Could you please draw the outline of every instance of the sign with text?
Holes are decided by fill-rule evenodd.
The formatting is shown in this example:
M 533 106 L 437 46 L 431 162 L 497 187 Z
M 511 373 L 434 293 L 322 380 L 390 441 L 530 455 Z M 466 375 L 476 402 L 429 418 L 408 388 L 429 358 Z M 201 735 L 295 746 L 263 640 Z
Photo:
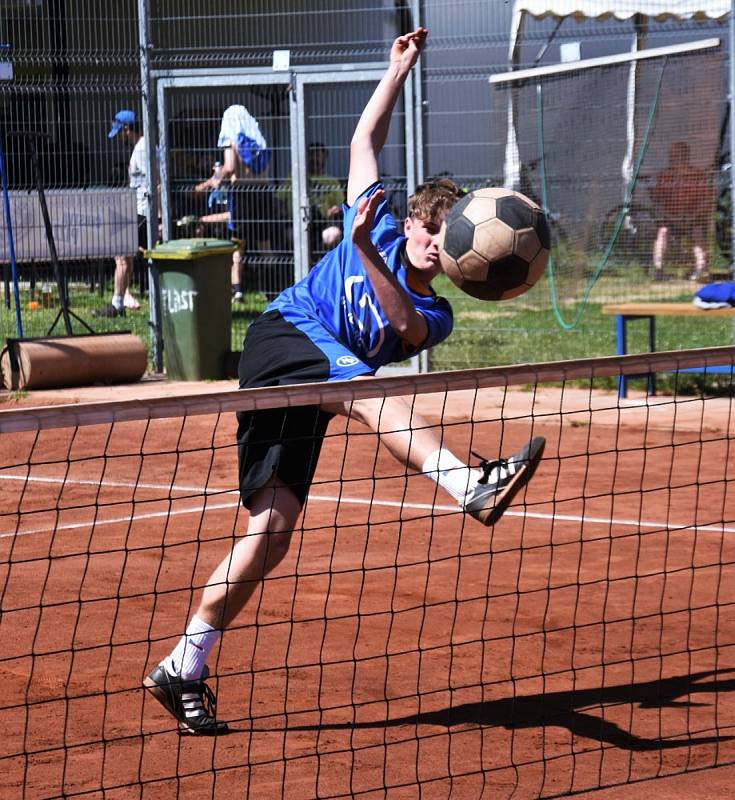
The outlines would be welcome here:
M 136 190 L 127 188 L 105 188 L 101 189 L 81 189 L 49 190 L 44 193 L 51 223 L 56 250 L 59 258 L 65 260 L 104 257 L 113 257 L 117 255 L 135 255 L 138 248 L 138 232 L 136 198 Z M 10 191 L 9 195 L 12 230 L 16 260 L 20 262 L 49 260 L 50 256 L 42 212 L 36 191 Z M 0 217 L 0 261 L 9 262 L 9 252 L 5 216 L 4 212 Z

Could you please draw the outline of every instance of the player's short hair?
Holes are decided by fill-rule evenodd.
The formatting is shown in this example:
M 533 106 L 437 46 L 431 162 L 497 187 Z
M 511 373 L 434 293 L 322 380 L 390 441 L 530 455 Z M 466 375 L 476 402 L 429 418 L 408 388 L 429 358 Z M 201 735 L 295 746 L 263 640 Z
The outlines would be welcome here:
M 429 221 L 437 218 L 441 212 L 445 213 L 466 193 L 449 178 L 442 177 L 428 181 L 417 186 L 413 194 L 408 199 L 408 211 L 409 217 L 423 221 Z

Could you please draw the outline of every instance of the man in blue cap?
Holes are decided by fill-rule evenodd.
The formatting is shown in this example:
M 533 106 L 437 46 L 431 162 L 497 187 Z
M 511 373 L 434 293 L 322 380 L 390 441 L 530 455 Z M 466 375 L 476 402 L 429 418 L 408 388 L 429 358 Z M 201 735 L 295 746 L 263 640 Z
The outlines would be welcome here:
M 108 137 L 112 139 L 121 134 L 124 141 L 133 147 L 128 169 L 130 187 L 136 189 L 137 220 L 138 224 L 138 250 L 147 250 L 147 241 L 146 162 L 145 143 L 143 133 L 134 111 L 125 109 L 115 115 Z M 92 311 L 93 317 L 116 317 L 125 315 L 125 309 L 139 309 L 139 303 L 129 290 L 134 264 L 134 256 L 128 255 L 115 257 L 114 293 L 110 304 Z

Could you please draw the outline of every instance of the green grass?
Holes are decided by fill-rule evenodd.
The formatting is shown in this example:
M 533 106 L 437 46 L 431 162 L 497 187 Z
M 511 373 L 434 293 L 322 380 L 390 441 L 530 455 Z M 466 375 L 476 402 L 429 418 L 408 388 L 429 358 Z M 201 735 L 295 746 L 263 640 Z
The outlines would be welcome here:
M 436 291 L 449 299 L 454 309 L 455 327 L 452 336 L 429 354 L 430 365 L 433 370 L 460 369 L 518 363 L 564 360 L 616 354 L 614 319 L 601 313 L 602 304 L 615 301 L 652 300 L 691 301 L 693 287 L 682 280 L 666 284 L 654 284 L 613 273 L 598 282 L 578 326 L 572 330 L 563 330 L 551 309 L 547 283 L 543 281 L 523 297 L 500 303 L 478 301 L 462 293 L 442 275 L 435 282 Z M 657 320 L 657 350 L 714 346 L 733 343 L 733 322 L 725 318 L 714 319 L 662 317 Z M 97 332 L 129 330 L 148 343 L 150 339 L 148 299 L 141 297 L 141 310 L 127 312 L 124 318 L 108 319 L 91 317 L 91 310 L 109 300 L 81 285 L 72 284 L 70 291 L 72 311 Z M 259 293 L 245 294 L 244 301 L 233 306 L 232 350 L 239 351 L 248 325 L 267 305 L 266 295 Z M 21 293 L 25 337 L 46 336 L 58 313 L 58 308 L 28 310 L 30 295 L 27 290 Z M 644 352 L 648 350 L 647 323 L 629 325 L 629 352 Z M 3 338 L 16 335 L 14 312 L 3 303 L 0 312 L 0 333 Z M 565 318 L 572 319 L 579 305 L 572 298 L 560 310 Z M 75 334 L 86 333 L 84 326 L 72 316 L 72 329 Z M 63 320 L 58 319 L 53 335 L 66 335 Z M 685 379 L 695 384 L 698 379 L 693 376 Z
M 641 298 L 620 296 L 616 291 L 608 291 L 603 302 L 589 302 L 578 326 L 571 330 L 564 330 L 558 323 L 547 296 L 537 294 L 499 303 L 478 301 L 459 292 L 441 277 L 436 282 L 436 290 L 449 298 L 454 310 L 455 326 L 451 337 L 432 351 L 431 360 L 435 369 L 485 366 L 532 361 L 550 361 L 612 355 L 616 353 L 614 318 L 602 314 L 602 306 L 608 302 Z M 680 317 L 659 317 L 656 322 L 657 350 L 670 350 L 731 344 L 733 340 L 733 321 L 722 317 L 704 321 L 700 318 Z M 629 326 L 628 352 L 644 352 L 648 350 L 648 325 L 642 320 Z M 673 302 L 690 302 L 691 294 L 665 298 Z M 572 319 L 576 307 L 571 303 L 563 310 L 565 318 Z M 531 300 L 539 306 L 544 302 L 546 307 L 533 307 Z M 533 291 L 545 290 L 542 285 Z
M 612 276 L 600 280 L 591 295 L 596 301 L 587 303 L 578 326 L 571 330 L 561 328 L 552 309 L 548 288 L 545 279 L 524 297 L 497 303 L 478 301 L 457 290 L 443 275 L 434 282 L 435 289 L 451 301 L 455 318 L 454 330 L 449 339 L 431 351 L 430 364 L 433 370 L 481 367 L 520 363 L 566 360 L 616 355 L 615 318 L 601 313 L 606 303 L 641 300 L 679 302 L 690 302 L 694 288 L 684 281 L 675 281 L 670 284 L 633 283 L 624 277 Z M 728 318 L 659 317 L 656 321 L 656 348 L 660 351 L 727 345 L 735 342 L 735 324 Z M 628 325 L 628 353 L 648 352 L 648 323 L 642 320 Z M 676 379 L 672 376 L 660 376 L 659 385 L 662 389 L 673 387 L 675 379 L 677 391 L 695 390 L 702 385 L 702 376 L 684 373 Z M 561 309 L 563 319 L 572 320 L 579 305 L 576 301 L 568 300 Z M 614 379 L 607 379 L 595 385 L 614 388 Z M 717 377 L 709 376 L 707 386 L 717 382 Z M 634 388 L 645 384 L 642 380 L 631 383 Z M 662 286 L 667 295 L 661 297 Z
M 103 299 L 95 292 L 90 292 L 86 286 L 73 284 L 70 288 L 70 318 L 73 335 L 88 333 L 85 323 L 96 333 L 128 331 L 140 337 L 145 343 L 150 343 L 149 305 L 147 296 L 139 297 L 141 309 L 132 311 L 127 309 L 124 317 L 113 318 L 93 317 L 91 311 L 109 302 L 109 292 Z M 30 291 L 21 291 L 23 337 L 62 336 L 67 334 L 63 318 L 57 318 L 59 314 L 58 304 L 51 308 L 29 309 L 28 305 L 31 300 Z M 244 295 L 244 302 L 233 305 L 232 322 L 232 350 L 240 350 L 245 332 L 251 321 L 267 306 L 267 297 L 259 292 Z M 3 303 L 0 313 L 0 334 L 3 340 L 17 335 L 13 300 L 10 309 Z

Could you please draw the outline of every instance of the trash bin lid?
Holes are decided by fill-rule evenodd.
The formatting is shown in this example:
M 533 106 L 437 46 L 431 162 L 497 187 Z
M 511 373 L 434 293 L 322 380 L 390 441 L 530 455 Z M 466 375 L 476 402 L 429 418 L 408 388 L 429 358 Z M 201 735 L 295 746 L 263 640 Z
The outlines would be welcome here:
M 188 239 L 176 239 L 157 244 L 153 250 L 146 251 L 146 258 L 172 260 L 191 260 L 219 254 L 231 254 L 237 249 L 238 245 L 232 241 L 212 238 L 192 238 Z

